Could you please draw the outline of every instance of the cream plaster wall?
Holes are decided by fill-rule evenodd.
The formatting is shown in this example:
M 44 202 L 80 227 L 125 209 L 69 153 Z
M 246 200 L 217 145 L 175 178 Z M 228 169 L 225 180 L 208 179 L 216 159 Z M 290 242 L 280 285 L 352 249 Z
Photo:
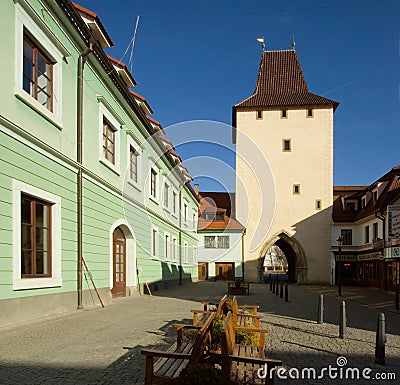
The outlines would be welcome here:
M 316 282 L 329 282 L 330 267 L 331 215 L 333 180 L 333 108 L 322 107 L 313 109 L 313 117 L 306 117 L 307 109 L 289 109 L 287 118 L 281 118 L 281 110 L 263 111 L 263 119 L 257 120 L 255 111 L 237 111 L 236 168 L 236 207 L 238 220 L 246 226 L 247 232 L 245 249 L 246 275 L 249 279 L 257 279 L 257 261 L 260 257 L 262 246 L 283 231 L 294 237 L 300 244 L 306 255 L 307 270 L 304 277 L 299 277 L 300 281 L 305 280 Z M 260 187 L 269 173 L 266 167 L 270 168 L 273 180 L 267 181 L 274 184 L 275 189 Z M 291 152 L 282 151 L 282 139 L 291 139 Z M 300 184 L 300 195 L 293 195 L 293 184 Z M 316 200 L 321 200 L 321 209 L 317 210 L 315 206 Z M 255 144 L 258 148 L 259 154 L 254 151 Z M 257 231 L 261 231 L 252 242 Z

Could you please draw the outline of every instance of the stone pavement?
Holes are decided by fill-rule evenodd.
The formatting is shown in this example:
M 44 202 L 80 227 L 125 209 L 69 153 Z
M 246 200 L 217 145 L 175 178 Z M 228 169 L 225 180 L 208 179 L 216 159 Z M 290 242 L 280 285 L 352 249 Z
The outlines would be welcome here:
M 174 338 L 173 324 L 179 322 L 191 322 L 190 309 L 201 309 L 200 300 L 217 301 L 226 292 L 226 282 L 198 282 L 155 292 L 153 297 L 145 296 L 120 299 L 104 309 L 99 308 L 54 316 L 18 324 L 0 327 L 0 384 L 142 384 L 144 377 L 144 359 L 139 352 L 142 347 L 153 347 L 162 348 L 170 345 Z M 267 338 L 267 354 L 273 358 L 280 358 L 293 376 L 305 368 L 314 368 L 318 371 L 329 365 L 338 369 L 337 360 L 342 355 L 347 361 L 345 368 L 357 368 L 361 371 L 365 368 L 372 368 L 371 377 L 376 375 L 387 376 L 391 373 L 395 373 L 397 380 L 343 380 L 328 378 L 326 371 L 324 378 L 319 380 L 276 379 L 276 384 L 369 384 L 400 383 L 400 312 L 394 310 L 394 295 L 376 289 L 343 287 L 343 295 L 340 300 L 337 296 L 337 289 L 327 286 L 289 285 L 289 302 L 287 303 L 269 291 L 269 285 L 255 284 L 250 286 L 250 296 L 238 296 L 240 304 L 259 304 L 261 313 L 265 315 L 261 325 L 271 331 Z M 384 312 L 386 319 L 387 342 L 386 347 L 386 366 L 374 365 L 375 327 L 378 312 Z M 348 318 L 347 339 L 338 339 L 339 306 L 341 299 L 346 301 Z M 316 324 L 318 298 L 321 293 L 325 295 L 325 324 Z

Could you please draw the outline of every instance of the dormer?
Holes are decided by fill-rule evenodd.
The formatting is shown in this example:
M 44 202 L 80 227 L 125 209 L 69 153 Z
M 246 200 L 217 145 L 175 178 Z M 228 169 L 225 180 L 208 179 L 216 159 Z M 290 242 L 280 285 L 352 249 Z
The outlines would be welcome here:
M 345 199 L 344 202 L 344 210 L 347 211 L 357 211 L 358 209 L 358 203 L 357 199 Z
M 102 48 L 110 48 L 114 45 L 111 39 L 99 18 L 95 13 L 73 2 L 74 7 L 78 12 L 83 20 L 99 43 Z
M 127 68 L 125 64 L 109 55 L 107 55 L 108 58 L 113 66 L 115 70 L 121 77 L 124 81 L 128 88 L 135 87 L 137 84 L 135 80 L 130 72 Z
M 158 131 L 162 134 L 166 134 L 165 133 L 162 128 L 161 124 L 157 121 L 149 116 L 146 116 L 152 126 L 154 130 L 154 131 Z
M 139 106 L 145 114 L 145 115 L 149 115 L 153 113 L 153 111 L 147 101 L 144 97 L 131 90 L 130 91 L 131 95 L 132 94 L 136 101 Z

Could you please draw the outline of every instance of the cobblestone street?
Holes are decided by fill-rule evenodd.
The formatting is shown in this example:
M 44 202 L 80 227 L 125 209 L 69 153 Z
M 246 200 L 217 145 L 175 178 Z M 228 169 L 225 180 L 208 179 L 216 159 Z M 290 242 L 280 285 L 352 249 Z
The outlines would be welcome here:
M 171 344 L 174 338 L 173 324 L 179 322 L 191 322 L 190 309 L 200 309 L 202 300 L 217 301 L 225 293 L 226 284 L 222 282 L 199 282 L 156 292 L 153 297 L 145 296 L 120 299 L 104 309 L 88 310 L 0 327 L 0 384 L 142 384 L 144 379 L 144 359 L 140 353 L 140 348 L 156 346 L 162 348 Z M 267 338 L 267 348 L 268 356 L 282 359 L 285 367 L 299 369 L 312 367 L 318 370 L 329 365 L 337 367 L 337 360 L 341 355 L 347 359 L 347 365 L 342 368 L 372 369 L 371 377 L 380 371 L 384 375 L 395 372 L 397 380 L 386 381 L 370 380 L 336 380 L 325 377 L 321 380 L 303 380 L 277 379 L 276 384 L 330 384 L 334 383 L 353 384 L 364 384 L 397 383 L 400 376 L 400 312 L 394 310 L 394 298 L 392 294 L 381 292 L 375 289 L 343 287 L 343 297 L 339 300 L 336 289 L 328 286 L 305 286 L 291 285 L 288 304 L 268 290 L 270 285 L 255 285 L 250 286 L 250 296 L 239 297 L 239 304 L 258 304 L 264 316 L 262 327 L 271 331 Z M 384 312 L 386 319 L 387 342 L 386 347 L 386 366 L 374 365 L 375 331 L 378 312 Z M 347 337 L 344 341 L 338 338 L 339 305 L 341 300 L 346 300 L 348 321 Z M 321 325 L 316 322 L 319 294 L 325 294 L 325 323 Z

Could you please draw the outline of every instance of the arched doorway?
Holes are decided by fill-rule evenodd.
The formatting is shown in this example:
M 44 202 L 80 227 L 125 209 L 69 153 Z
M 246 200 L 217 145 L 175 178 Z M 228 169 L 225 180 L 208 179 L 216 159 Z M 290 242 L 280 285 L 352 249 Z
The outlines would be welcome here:
M 264 266 L 264 259 L 267 252 L 271 246 L 276 245 L 282 250 L 286 257 L 288 268 L 288 279 L 292 282 L 302 283 L 307 281 L 307 262 L 305 253 L 299 241 L 294 237 L 285 232 L 283 232 L 275 236 L 270 240 L 265 243 L 260 252 L 260 266 Z
M 121 228 L 117 227 L 113 233 L 113 286 L 111 292 L 113 297 L 122 297 L 126 296 L 126 238 Z

